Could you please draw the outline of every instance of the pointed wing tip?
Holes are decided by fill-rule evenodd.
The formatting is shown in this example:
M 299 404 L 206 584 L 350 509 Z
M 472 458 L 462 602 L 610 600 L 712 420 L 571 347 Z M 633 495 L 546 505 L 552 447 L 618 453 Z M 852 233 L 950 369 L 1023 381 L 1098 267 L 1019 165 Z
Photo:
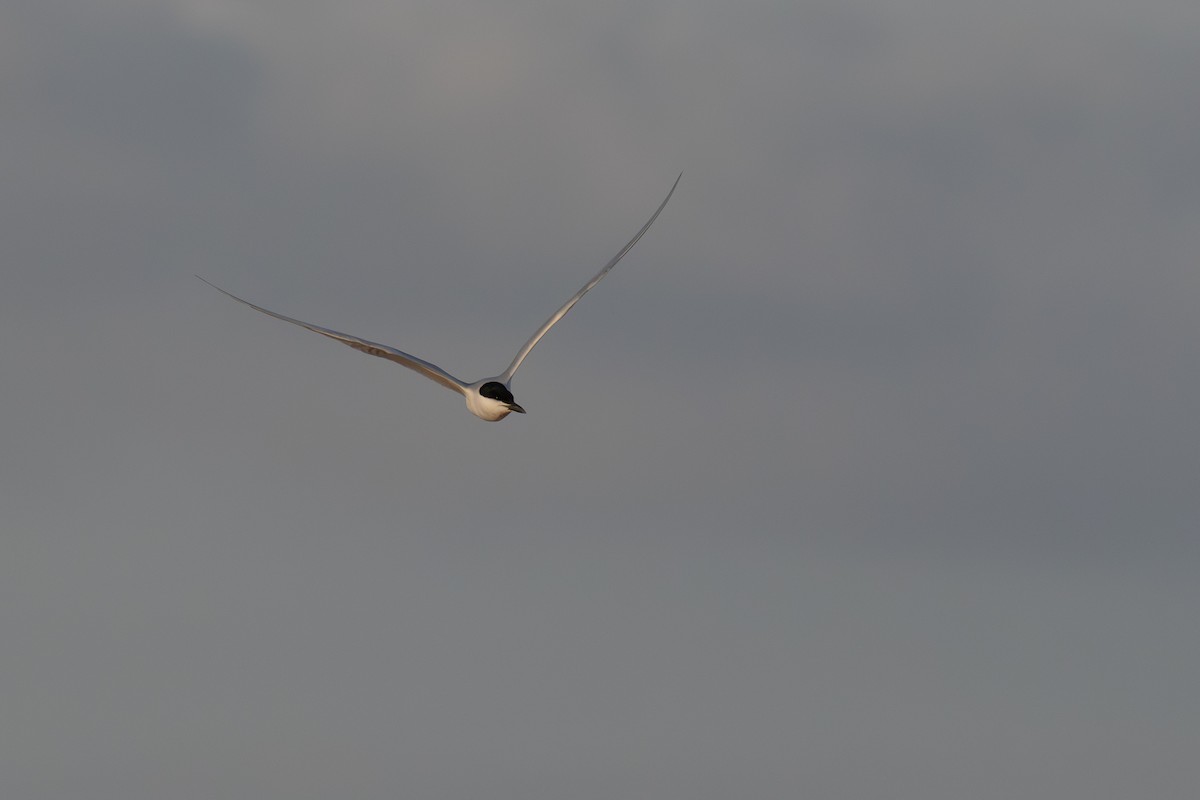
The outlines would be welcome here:
M 257 310 L 262 310 L 256 306 L 209 281 L 196 273 L 195 277 L 219 292 L 237 301 L 245 304 Z M 268 314 L 273 312 L 264 312 Z
M 663 202 L 663 208 L 666 204 L 669 201 L 677 187 L 682 177 L 683 173 L 682 170 L 678 175 L 676 179 L 666 197 Z M 659 210 L 661 211 L 661 207 Z
M 227 291 L 216 285 L 210 281 L 203 277 L 198 274 L 194 274 L 194 278 L 195 277 L 204 283 L 222 293 L 229 294 Z

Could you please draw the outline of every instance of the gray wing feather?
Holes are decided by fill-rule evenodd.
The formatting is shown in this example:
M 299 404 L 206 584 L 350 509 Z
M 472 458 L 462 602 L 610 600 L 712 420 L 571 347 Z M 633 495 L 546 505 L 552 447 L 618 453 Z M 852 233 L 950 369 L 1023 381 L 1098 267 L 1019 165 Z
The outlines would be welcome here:
M 592 279 L 549 318 L 533 335 L 520 350 L 508 368 L 498 379 L 507 385 L 515 372 L 534 347 L 547 332 L 591 289 L 627 254 L 652 225 L 670 199 L 682 176 L 681 172 L 667 196 L 645 225 L 641 229 Z
M 274 312 L 251 303 L 213 284 L 200 276 L 195 276 L 208 285 L 233 299 L 269 316 L 294 324 L 340 342 L 362 352 L 392 361 L 415 371 L 451 390 L 463 395 L 467 385 L 435 365 L 391 347 L 354 336 L 318 326 Z

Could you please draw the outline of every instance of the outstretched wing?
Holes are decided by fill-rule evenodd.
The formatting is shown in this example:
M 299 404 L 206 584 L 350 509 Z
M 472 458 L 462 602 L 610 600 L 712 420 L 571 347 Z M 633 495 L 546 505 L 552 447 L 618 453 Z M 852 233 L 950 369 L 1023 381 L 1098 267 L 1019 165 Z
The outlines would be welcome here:
M 454 377 L 435 365 L 391 347 L 315 325 L 282 315 L 256 305 L 232 294 L 199 276 L 197 278 L 231 298 L 269 316 L 294 324 L 338 341 L 367 354 L 390 360 L 415 371 L 455 392 L 466 394 L 466 384 Z
M 655 221 L 671 197 L 682 176 L 681 172 L 667 196 L 645 225 L 597 274 L 546 321 L 523 346 L 507 369 L 498 379 L 507 385 L 515 372 L 533 348 L 550 329 L 590 290 L 629 252 Z

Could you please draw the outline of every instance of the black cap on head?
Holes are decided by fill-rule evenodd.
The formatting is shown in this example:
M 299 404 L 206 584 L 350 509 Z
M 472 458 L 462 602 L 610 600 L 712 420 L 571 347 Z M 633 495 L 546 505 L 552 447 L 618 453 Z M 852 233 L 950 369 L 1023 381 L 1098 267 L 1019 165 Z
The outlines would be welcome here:
M 480 395 L 487 398 L 492 399 L 505 403 L 514 403 L 514 398 L 511 392 L 502 384 L 496 381 L 492 381 L 482 385 L 479 390 Z

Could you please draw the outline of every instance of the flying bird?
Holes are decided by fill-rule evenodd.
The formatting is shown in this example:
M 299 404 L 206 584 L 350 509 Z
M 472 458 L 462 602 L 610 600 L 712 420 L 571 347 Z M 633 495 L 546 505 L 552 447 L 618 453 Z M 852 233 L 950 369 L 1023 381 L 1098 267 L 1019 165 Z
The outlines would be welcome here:
M 653 224 L 673 194 L 683 173 L 680 173 L 667 196 L 647 222 L 627 244 L 585 285 L 541 325 L 520 349 L 508 367 L 501 374 L 472 382 L 464 382 L 436 365 L 392 347 L 315 325 L 274 312 L 236 296 L 199 276 L 196 277 L 226 295 L 264 314 L 302 327 L 340 342 L 367 354 L 390 360 L 419 373 L 445 387 L 464 396 L 468 410 L 484 421 L 499 421 L 513 412 L 526 413 L 524 408 L 517 404 L 511 391 L 511 385 L 514 374 L 534 347 L 558 321 L 626 255 Z

